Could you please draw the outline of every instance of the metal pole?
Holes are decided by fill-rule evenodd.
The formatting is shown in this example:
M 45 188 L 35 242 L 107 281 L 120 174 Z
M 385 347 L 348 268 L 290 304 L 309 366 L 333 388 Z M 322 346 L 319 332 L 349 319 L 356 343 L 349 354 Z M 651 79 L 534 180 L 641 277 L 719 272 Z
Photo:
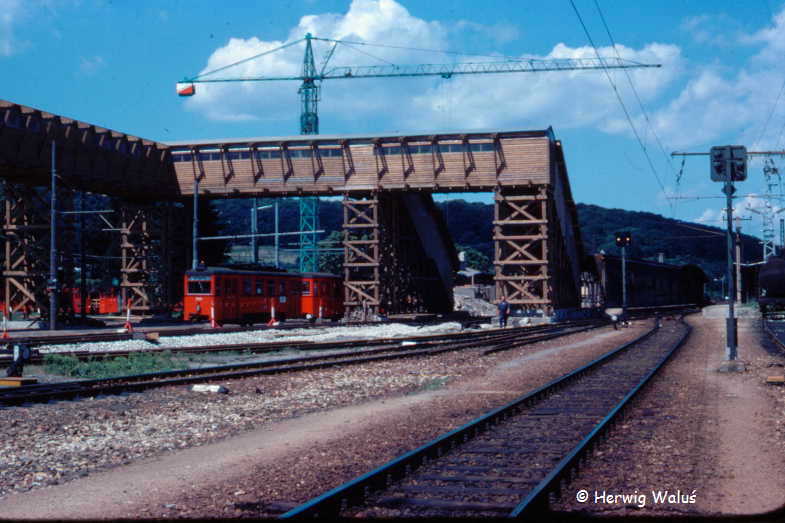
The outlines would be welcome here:
M 741 268 L 741 244 L 740 233 L 741 227 L 737 226 L 736 230 L 735 241 L 735 249 L 736 281 L 736 297 L 735 295 L 736 302 L 740 304 L 742 301 L 742 291 Z
M 251 219 L 251 234 L 256 235 L 258 227 L 258 221 L 257 198 L 252 198 Z M 256 236 L 252 236 L 251 239 L 251 260 L 253 264 L 258 264 L 258 251 L 257 240 Z
M 279 259 L 279 206 L 278 201 L 276 198 L 274 206 L 275 217 L 274 222 L 275 227 L 274 246 L 274 264 L 276 268 L 280 268 Z
M 57 259 L 57 204 L 56 181 L 56 142 L 52 139 L 51 154 L 51 186 L 50 209 L 50 263 L 49 286 L 50 291 L 49 316 L 49 330 L 56 330 L 56 326 L 58 303 Z
M 726 194 L 726 208 L 727 228 L 726 232 L 727 244 L 727 271 L 726 276 L 728 280 L 728 316 L 726 320 L 726 355 L 728 360 L 735 360 L 737 357 L 737 325 L 734 308 L 735 294 L 735 285 L 733 271 L 733 258 L 734 253 L 732 223 L 732 197 L 735 191 L 731 180 L 725 181 L 723 192 Z
M 83 321 L 86 316 L 86 298 L 87 294 L 86 273 L 86 266 L 84 224 L 84 192 L 79 192 L 79 208 L 80 212 L 79 217 L 79 241 L 80 263 L 80 301 L 81 313 L 80 315 Z
M 195 178 L 193 194 L 193 209 L 192 232 L 192 269 L 196 269 L 198 265 L 199 261 L 198 245 L 199 225 L 198 203 L 199 183 L 199 177 Z
M 622 308 L 626 310 L 627 304 L 627 290 L 626 267 L 626 247 L 622 245 Z
M 780 247 L 781 249 L 785 248 L 785 219 L 780 218 Z

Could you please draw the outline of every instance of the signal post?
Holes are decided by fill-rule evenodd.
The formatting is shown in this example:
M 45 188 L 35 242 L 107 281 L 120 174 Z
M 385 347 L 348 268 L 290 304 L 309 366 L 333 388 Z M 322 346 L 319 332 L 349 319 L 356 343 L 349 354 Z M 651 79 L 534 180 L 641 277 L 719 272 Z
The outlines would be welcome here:
M 726 360 L 720 367 L 720 371 L 735 372 L 746 370 L 744 364 L 737 360 L 738 337 L 737 332 L 737 320 L 734 309 L 736 293 L 736 285 L 740 283 L 735 281 L 733 271 L 734 257 L 733 214 L 732 199 L 735 192 L 734 181 L 746 181 L 747 173 L 747 152 L 745 146 L 716 146 L 711 148 L 710 155 L 710 168 L 711 180 L 723 182 L 723 192 L 726 196 L 726 213 L 727 227 L 726 231 L 727 245 L 727 268 L 726 273 L 728 281 L 728 316 L 726 320 Z

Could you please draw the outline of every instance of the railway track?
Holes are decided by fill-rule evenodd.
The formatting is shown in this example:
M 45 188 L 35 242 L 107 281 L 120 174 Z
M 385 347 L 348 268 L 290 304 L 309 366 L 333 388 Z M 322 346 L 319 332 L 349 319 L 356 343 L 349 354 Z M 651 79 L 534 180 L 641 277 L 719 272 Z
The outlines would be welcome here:
M 17 404 L 127 392 L 141 391 L 158 387 L 234 379 L 260 375 L 319 369 L 333 366 L 360 364 L 397 358 L 429 356 L 449 351 L 480 348 L 486 352 L 507 350 L 527 344 L 576 333 L 600 326 L 604 323 L 593 322 L 576 325 L 555 325 L 535 330 L 520 328 L 456 335 L 419 337 L 415 343 L 410 339 L 385 340 L 380 344 L 374 341 L 364 340 L 330 343 L 334 347 L 351 345 L 355 347 L 361 344 L 372 347 L 360 351 L 354 350 L 322 355 L 226 365 L 152 373 L 106 379 L 84 380 L 51 384 L 30 385 L 17 388 L 0 388 L 0 404 Z M 312 350 L 315 344 L 309 344 L 307 349 Z
M 635 340 L 572 372 L 431 442 L 285 513 L 282 517 L 318 517 L 323 518 L 361 515 L 365 517 L 491 517 L 528 515 L 547 509 L 550 494 L 558 491 L 560 483 L 576 470 L 580 461 L 593 447 L 629 401 L 664 364 L 688 336 L 690 328 L 682 322 L 668 322 Z
M 763 330 L 768 336 L 775 346 L 781 353 L 785 353 L 785 321 L 774 321 L 764 315 L 762 319 L 762 324 Z
M 284 349 L 308 351 L 330 350 L 340 348 L 396 345 L 403 342 L 420 343 L 437 340 L 449 341 L 455 339 L 462 339 L 468 336 L 482 336 L 482 332 L 475 331 L 407 337 L 403 338 L 386 338 L 370 340 L 365 339 L 329 342 L 291 341 L 205 345 L 182 347 L 158 347 L 152 344 L 147 348 L 140 350 L 106 351 L 93 351 L 89 350 L 56 352 L 57 354 L 75 357 L 83 361 L 93 359 L 102 359 L 114 357 L 125 357 L 135 352 L 156 353 L 169 352 L 173 354 L 239 352 L 261 353 L 278 351 Z M 581 321 L 559 324 L 559 328 L 563 327 L 574 328 L 595 328 L 606 323 L 598 320 Z M 535 333 L 547 333 L 554 330 L 554 324 L 543 325 L 520 328 L 515 332 L 521 332 L 526 334 Z M 30 363 L 35 364 L 41 364 L 45 360 L 42 353 L 35 351 Z M 3 353 L 0 357 L 0 367 L 5 362 L 10 363 L 11 355 Z
M 24 343 L 32 347 L 43 345 L 50 345 L 115 341 L 125 341 L 142 337 L 147 333 L 157 333 L 160 337 L 183 336 L 202 334 L 221 334 L 265 330 L 264 325 L 248 326 L 227 326 L 209 329 L 203 326 L 184 326 L 173 328 L 168 326 L 156 327 L 138 327 L 134 333 L 112 331 L 90 332 L 78 332 L 50 335 L 35 335 L 23 334 L 19 331 L 10 332 L 11 341 Z M 283 331 L 295 329 L 319 328 L 340 325 L 335 323 L 314 323 L 304 320 L 294 319 L 270 328 L 279 331 Z M 486 317 L 470 318 L 460 322 L 464 328 L 476 326 L 491 319 Z M 420 324 L 436 323 L 436 320 L 423 323 L 412 321 L 397 321 L 397 323 L 422 325 Z M 362 325 L 378 325 L 390 322 L 364 322 Z M 357 323 L 350 323 L 345 326 L 357 326 Z
M 51 335 L 28 335 L 15 332 L 10 332 L 11 341 L 24 343 L 32 347 L 43 345 L 51 345 L 113 341 L 125 341 L 141 337 L 146 333 L 155 332 L 161 337 L 182 336 L 201 334 L 219 334 L 251 331 L 263 329 L 265 327 L 258 326 L 246 327 L 235 326 L 229 327 L 222 327 L 208 329 L 202 326 L 185 326 L 177 328 L 138 327 L 135 333 L 110 331 L 90 332 L 79 332 Z M 314 324 L 303 322 L 293 322 L 276 326 L 275 330 L 289 330 L 297 328 L 323 327 L 325 324 Z

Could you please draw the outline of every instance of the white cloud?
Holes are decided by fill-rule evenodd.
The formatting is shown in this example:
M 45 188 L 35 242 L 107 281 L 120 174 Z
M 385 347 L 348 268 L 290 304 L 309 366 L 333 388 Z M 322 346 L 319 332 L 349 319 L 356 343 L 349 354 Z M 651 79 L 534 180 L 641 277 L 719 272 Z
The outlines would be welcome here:
M 607 78 L 602 71 L 577 71 L 566 71 L 496 75 L 491 78 L 479 75 L 456 78 L 422 94 L 414 96 L 410 124 L 414 124 L 423 116 L 437 128 L 445 127 L 450 116 L 446 108 L 455 108 L 464 120 L 458 127 L 465 128 L 500 127 L 517 128 L 540 128 L 552 126 L 558 129 L 592 126 L 606 127 L 615 123 L 612 119 L 621 113 L 618 104 L 610 89 Z M 660 44 L 650 44 L 639 50 L 616 46 L 622 58 L 643 63 L 662 63 L 670 65 L 659 69 L 628 69 L 642 99 L 648 101 L 664 89 L 679 72 L 681 59 L 678 47 Z M 559 42 L 547 56 L 524 56 L 520 58 L 559 59 L 594 58 L 595 53 L 592 47 L 572 48 Z M 627 82 L 621 71 L 612 71 L 617 86 L 623 89 Z M 599 49 L 601 56 L 615 56 L 611 47 Z
M 772 20 L 772 25 L 749 36 L 732 39 L 735 43 L 760 46 L 759 52 L 740 68 L 718 64 L 692 65 L 681 92 L 665 105 L 652 113 L 651 120 L 656 131 L 667 143 L 677 149 L 714 144 L 721 140 L 732 140 L 736 143 L 744 143 L 753 148 L 766 147 L 775 147 L 783 137 L 781 123 L 773 123 L 765 127 L 768 114 L 772 115 L 771 122 L 781 122 L 785 116 L 785 97 L 776 107 L 774 103 L 785 76 L 781 68 L 781 59 L 785 50 L 785 8 Z M 696 29 L 714 20 L 709 17 L 697 17 L 684 22 L 683 27 Z M 622 120 L 608 126 L 605 130 L 629 133 Z M 638 117 L 635 124 L 641 129 L 644 122 Z
M 720 221 L 722 215 L 721 211 L 714 209 L 706 208 L 700 216 L 694 219 L 693 221 L 699 223 L 716 225 L 716 223 Z
M 0 0 L 0 56 L 9 56 L 14 53 L 18 46 L 18 42 L 15 37 L 14 32 L 14 27 L 23 13 L 23 9 L 21 0 Z
M 685 18 L 680 25 L 680 29 L 687 34 L 695 41 L 699 44 L 725 48 L 736 45 L 739 41 L 747 37 L 741 33 L 741 26 L 738 20 L 724 13 L 716 14 L 704 14 Z
M 324 123 L 339 118 L 374 121 L 381 115 L 386 122 L 380 131 L 391 130 L 389 125 L 402 130 L 470 129 L 496 127 L 525 128 L 544 128 L 552 125 L 558 129 L 586 126 L 612 126 L 620 111 L 602 71 L 568 71 L 515 74 L 455 76 L 451 79 L 398 79 L 330 80 L 323 83 L 322 132 L 330 128 Z M 416 18 L 394 0 L 354 0 L 345 14 L 328 13 L 304 16 L 289 34 L 289 42 L 309 32 L 316 36 L 358 42 L 383 43 L 391 47 L 356 46 L 352 48 L 338 47 L 330 65 L 406 64 L 450 62 L 450 57 L 443 54 L 423 53 L 400 47 L 447 50 L 455 31 L 496 31 L 503 38 L 517 38 L 517 28 L 503 24 L 488 26 L 464 22 L 448 29 L 438 22 Z M 197 95 L 188 101 L 188 107 L 217 120 L 262 119 L 292 121 L 297 116 L 298 99 L 296 82 L 255 82 L 240 84 L 198 84 Z M 622 58 L 641 62 L 666 64 L 662 69 L 634 69 L 629 71 L 643 100 L 649 100 L 657 96 L 681 71 L 681 55 L 678 46 L 654 43 L 639 49 L 617 46 Z M 299 75 L 304 47 L 299 45 L 247 62 L 220 74 L 236 77 L 249 77 Z M 202 73 L 276 47 L 285 42 L 264 41 L 255 37 L 247 39 L 234 38 L 213 53 Z M 573 48 L 558 43 L 547 56 L 520 56 L 524 58 L 595 58 L 592 47 Z M 316 42 L 317 65 L 327 48 L 323 42 Z M 613 72 L 618 84 L 627 83 L 620 72 Z M 614 56 L 613 48 L 602 48 L 602 56 Z
M 500 22 L 490 25 L 481 24 L 476 22 L 465 20 L 460 20 L 452 26 L 451 30 L 460 33 L 464 33 L 470 31 L 477 33 L 481 36 L 498 44 L 504 44 L 515 40 L 520 37 L 520 31 L 518 27 L 506 22 Z
M 105 62 L 102 56 L 95 56 L 93 57 L 80 57 L 79 62 L 79 69 L 81 73 L 89 76 L 95 74 L 99 70 L 105 66 Z
M 337 49 L 329 67 L 344 65 L 375 65 L 387 63 L 407 63 L 412 52 L 399 47 L 419 47 L 431 49 L 442 49 L 446 47 L 446 32 L 439 23 L 424 21 L 411 16 L 404 7 L 392 0 L 354 0 L 346 14 L 342 15 L 329 13 L 302 17 L 297 26 L 290 31 L 288 41 L 300 39 L 308 32 L 318 37 L 356 42 L 382 42 L 391 47 L 343 46 Z M 217 120 L 293 120 L 298 111 L 297 81 L 280 82 L 264 82 L 197 84 L 197 95 L 188 101 L 188 107 L 206 114 L 209 118 Z M 329 103 L 322 106 L 321 112 L 343 113 L 350 112 L 365 117 L 372 111 L 378 112 L 385 100 L 391 98 L 389 83 L 378 80 L 358 80 L 342 82 L 336 81 L 322 87 L 329 93 Z M 218 73 L 214 77 L 264 77 L 299 76 L 302 68 L 304 46 L 300 44 L 233 67 L 224 73 Z M 246 39 L 233 38 L 211 55 L 203 73 L 257 54 L 270 51 L 285 44 L 281 41 L 264 41 L 253 37 Z M 313 45 L 318 68 L 330 44 L 315 41 Z M 403 93 L 398 93 L 396 98 L 404 98 Z

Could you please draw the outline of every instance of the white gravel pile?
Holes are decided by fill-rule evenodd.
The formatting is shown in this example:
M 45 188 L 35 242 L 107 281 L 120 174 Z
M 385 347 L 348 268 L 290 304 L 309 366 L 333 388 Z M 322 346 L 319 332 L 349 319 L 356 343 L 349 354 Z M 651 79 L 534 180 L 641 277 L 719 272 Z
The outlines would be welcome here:
M 130 351 L 151 349 L 151 347 L 172 348 L 198 346 L 212 346 L 233 344 L 290 341 L 294 342 L 303 341 L 324 342 L 363 339 L 398 338 L 456 332 L 462 330 L 459 322 L 446 322 L 440 324 L 421 326 L 412 326 L 401 324 L 389 324 L 369 326 L 349 326 L 284 330 L 268 329 L 230 333 L 202 334 L 183 336 L 161 337 L 158 344 L 154 345 L 144 340 L 135 340 L 49 345 L 43 345 L 36 348 L 42 353 L 91 351 Z

